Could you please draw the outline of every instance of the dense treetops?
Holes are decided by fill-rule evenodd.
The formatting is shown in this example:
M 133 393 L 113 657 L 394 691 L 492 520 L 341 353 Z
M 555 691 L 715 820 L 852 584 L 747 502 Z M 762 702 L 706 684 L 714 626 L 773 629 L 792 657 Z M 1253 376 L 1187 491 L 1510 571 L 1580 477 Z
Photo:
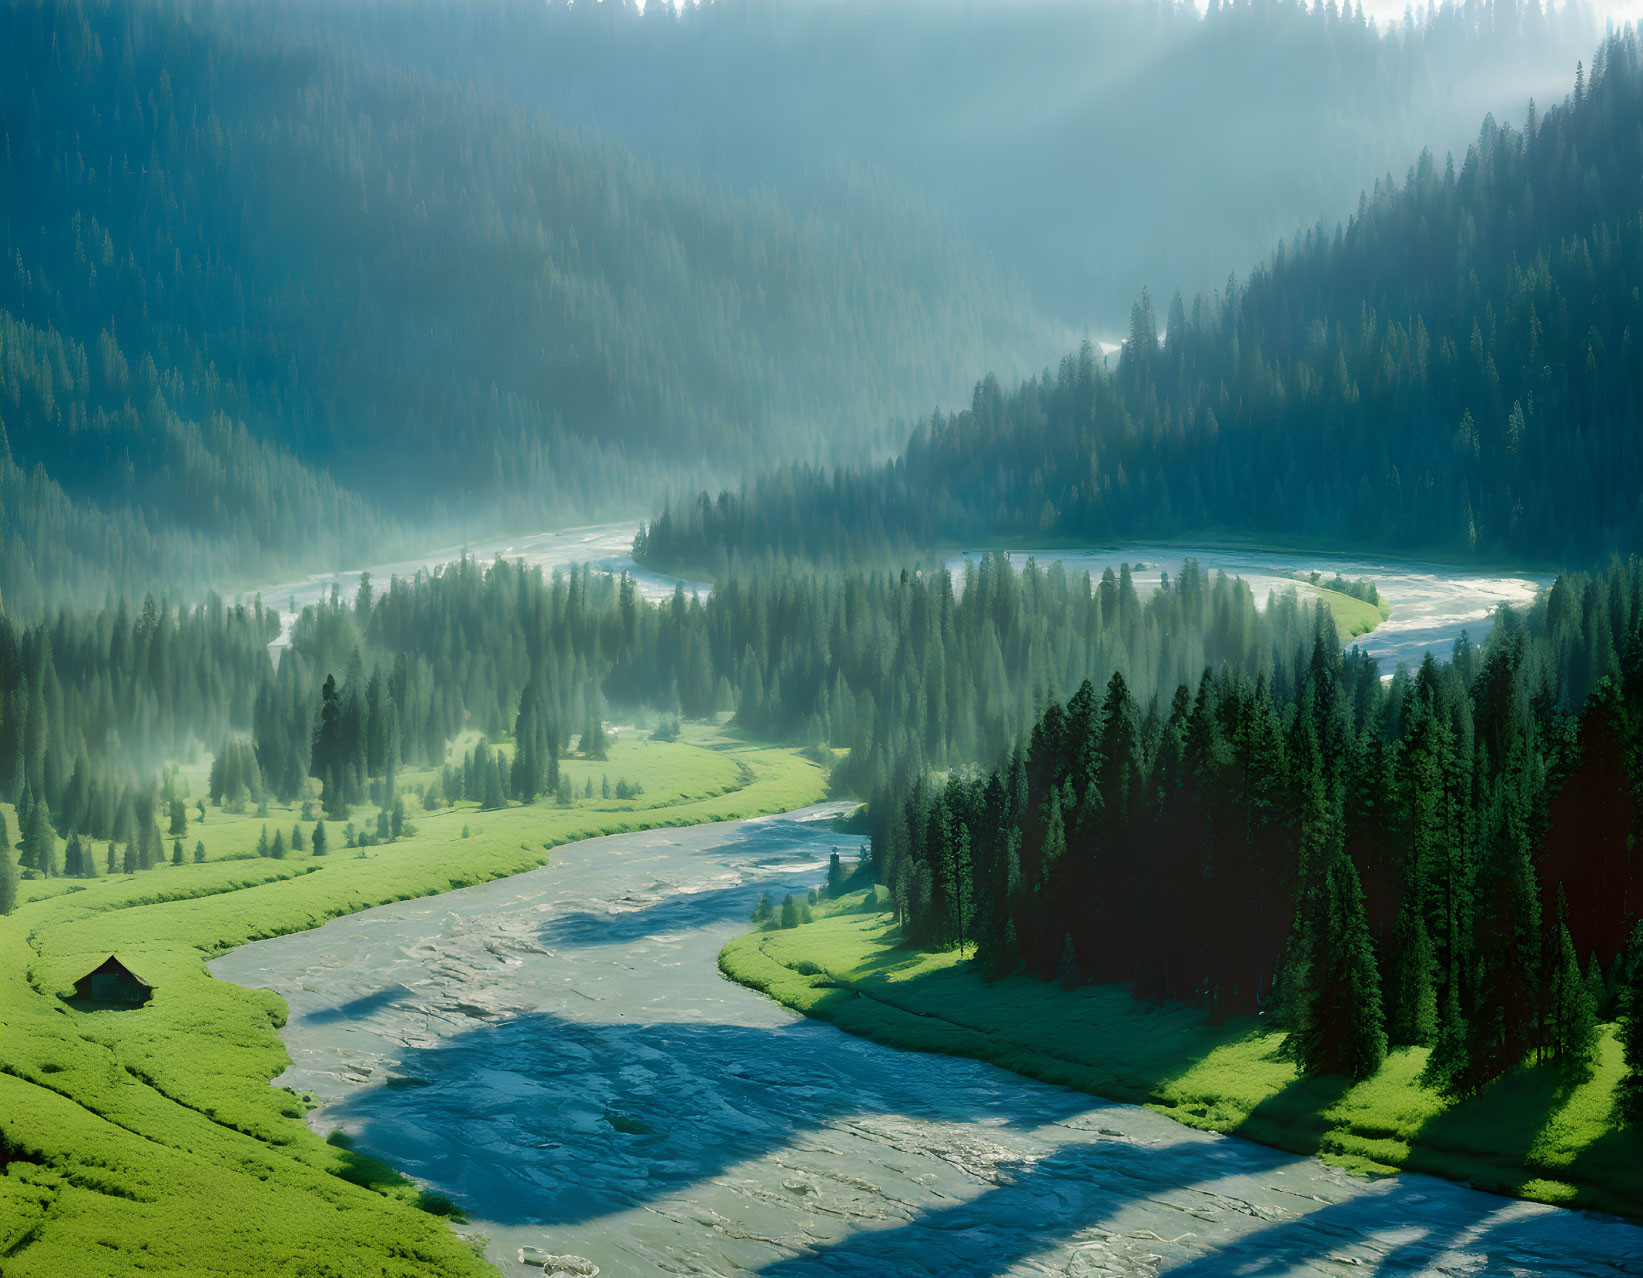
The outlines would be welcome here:
M 768 193 L 744 194 L 645 160 L 594 132 L 574 132 L 475 77 L 464 83 L 388 65 L 326 5 L 288 23 L 277 5 L 139 7 L 36 0 L 0 13 L 0 422 L 0 587 L 14 616 L 67 600 L 98 602 L 106 590 L 241 585 L 284 564 L 364 557 L 404 539 L 409 514 L 424 538 L 459 533 L 479 519 L 575 520 L 648 501 L 673 478 L 727 475 L 783 458 L 883 451 L 896 421 L 960 394 L 976 368 L 1048 351 L 1018 294 L 933 211 L 873 178 L 852 183 L 843 208 L 795 210 Z
M 1008 394 L 991 378 L 977 386 L 970 409 L 919 429 L 902 457 L 884 466 L 786 469 L 734 493 L 664 510 L 639 544 L 650 560 L 716 570 L 767 546 L 825 559 L 997 534 L 1097 537 L 1172 534 L 1208 525 L 1491 555 L 1592 558 L 1643 533 L 1643 457 L 1635 440 L 1643 374 L 1635 343 L 1643 329 L 1643 234 L 1635 188 L 1643 163 L 1643 74 L 1634 33 L 1608 40 L 1565 102 L 1513 130 L 1488 120 L 1462 162 L 1440 164 L 1425 154 L 1400 184 L 1384 180 L 1344 228 L 1318 227 L 1280 249 L 1248 281 L 1157 314 L 1143 293 L 1118 370 L 1110 376 L 1089 348 Z
M 1634 559 L 1593 577 L 1562 578 L 1525 618 L 1503 611 L 1485 653 L 1460 645 L 1452 663 L 1401 671 L 1389 682 L 1318 634 L 1305 664 L 1253 677 L 1226 663 L 1177 688 L 1164 714 L 1119 673 L 1047 708 L 1027 739 L 988 775 L 960 774 L 933 789 L 919 773 L 873 802 L 875 867 L 915 943 L 968 946 L 995 973 L 1022 966 L 1048 980 L 1130 982 L 1137 997 L 1199 1000 L 1214 1013 L 1263 1011 L 1292 1032 L 1286 1045 L 1304 1071 L 1363 1077 L 1377 1069 L 1388 1042 L 1433 1046 L 1427 1081 L 1454 1092 L 1476 1091 L 1534 1053 L 1584 1070 L 1597 1017 L 1633 1009 L 1643 878 L 1635 847 L 1643 811 L 1643 562 Z
M 573 749 L 598 758 L 608 714 L 708 717 L 733 710 L 739 725 L 770 738 L 845 752 L 838 777 L 862 794 L 937 768 L 988 758 L 1027 731 L 1045 701 L 1118 668 L 1154 707 L 1208 664 L 1289 685 L 1300 654 L 1320 632 L 1336 643 L 1326 610 L 1282 593 L 1260 611 L 1246 584 L 1184 564 L 1166 588 L 1141 601 L 1126 571 L 1096 582 L 992 555 L 953 578 L 949 573 L 772 571 L 725 580 L 707 601 L 683 596 L 648 604 L 628 581 L 581 569 L 552 576 L 501 559 L 487 568 L 470 559 L 378 589 L 367 579 L 352 600 L 337 597 L 304 611 L 276 668 L 266 649 L 279 620 L 261 607 L 177 609 L 151 602 L 134 614 L 120 604 L 18 627 L 0 615 L 0 790 L 44 830 L 129 844 L 137 868 L 162 859 L 161 826 L 182 837 L 163 763 L 204 747 L 214 751 L 210 799 L 228 805 L 316 797 L 335 821 L 369 800 L 393 817 L 395 773 L 407 766 L 440 767 L 450 739 L 471 729 L 511 746 L 511 758 L 481 746 L 455 790 L 488 803 L 558 798 L 558 760 Z M 63 868 L 34 859 L 27 866 L 46 874 Z M 50 836 L 24 842 L 56 850 Z

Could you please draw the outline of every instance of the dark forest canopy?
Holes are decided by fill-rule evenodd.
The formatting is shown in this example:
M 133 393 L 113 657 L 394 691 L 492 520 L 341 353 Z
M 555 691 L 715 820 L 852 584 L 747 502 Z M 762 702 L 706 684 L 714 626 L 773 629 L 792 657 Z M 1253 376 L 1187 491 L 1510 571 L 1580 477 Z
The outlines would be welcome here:
M 1474 1092 L 1534 1052 L 1584 1069 L 1596 1015 L 1623 974 L 1618 964 L 1643 914 L 1643 712 L 1643 566 L 1635 559 L 1598 575 L 1561 578 L 1525 616 L 1504 611 L 1484 653 L 1458 647 L 1454 662 L 1401 671 L 1390 681 L 1319 636 L 1300 667 L 1252 677 L 1227 663 L 1177 687 L 1164 712 L 1119 673 L 1048 707 L 1025 741 L 988 774 L 960 774 L 932 788 L 920 774 L 873 802 L 875 876 L 890 884 L 908 938 L 921 944 L 970 946 L 993 973 L 1024 967 L 1046 979 L 1130 983 L 1137 998 L 1200 1000 L 1216 1015 L 1262 1010 L 1285 1023 L 1302 1071 L 1365 1076 L 1377 1067 L 1388 1043 L 1434 1045 L 1428 1080 L 1451 1091 Z
M 246 586 L 295 565 L 366 561 L 408 540 L 449 540 L 505 519 L 567 523 L 643 506 L 681 477 L 728 479 L 786 458 L 876 455 L 900 441 L 896 423 L 958 399 L 981 366 L 1031 367 L 1054 347 L 1017 290 L 934 209 L 869 174 L 843 179 L 828 210 L 681 174 L 486 86 L 393 67 L 316 6 L 295 23 L 275 4 L 133 5 L 36 0 L 0 10 L 0 310 L 0 590 L 14 616 L 119 590 Z
M 1588 561 L 1643 534 L 1643 458 L 1635 427 L 1642 406 L 1643 234 L 1637 184 L 1643 165 L 1643 73 L 1634 32 L 1606 42 L 1565 102 L 1541 115 L 1531 108 L 1521 131 L 1488 120 L 1461 162 L 1441 164 L 1425 154 L 1401 182 L 1382 181 L 1344 228 L 1318 227 L 1280 249 L 1246 281 L 1158 313 L 1143 294 L 1117 371 L 1109 376 L 1089 347 L 1008 394 L 992 377 L 978 385 L 968 411 L 930 421 L 893 463 L 840 469 L 788 468 L 741 490 L 667 510 L 640 541 L 651 562 L 722 571 L 733 559 L 774 552 L 830 560 L 996 535 L 1161 536 L 1220 526 L 1305 538 L 1433 548 L 1464 554 Z
M 1586 5 L 1544 6 L 1537 0 L 1413 7 L 1409 20 L 1373 27 L 1353 3 L 1304 5 L 1283 0 L 1197 5 L 1135 0 L 713 0 L 682 8 L 623 0 L 490 4 L 476 17 L 471 5 L 385 2 L 346 5 L 341 20 L 394 61 L 461 79 L 482 76 L 571 123 L 591 123 L 645 154 L 741 184 L 772 187 L 799 204 L 830 199 L 829 185 L 842 171 L 879 171 L 951 212 L 966 236 L 1026 280 L 1038 305 L 1069 323 L 1113 336 L 1139 289 L 1198 291 L 1259 256 L 1297 226 L 1344 213 L 1375 175 L 1404 168 L 1421 147 L 1458 151 L 1486 112 L 1517 117 L 1527 99 L 1561 96 L 1576 60 L 1589 57 L 1600 28 Z M 292 22 L 311 22 L 313 5 L 292 6 Z

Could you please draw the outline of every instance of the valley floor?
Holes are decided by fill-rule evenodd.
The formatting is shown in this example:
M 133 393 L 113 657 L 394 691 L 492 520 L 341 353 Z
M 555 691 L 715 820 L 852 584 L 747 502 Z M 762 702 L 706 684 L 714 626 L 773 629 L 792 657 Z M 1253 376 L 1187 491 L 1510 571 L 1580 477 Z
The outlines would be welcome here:
M 1298 1079 L 1293 1064 L 1277 1056 L 1282 1037 L 1247 1019 L 1212 1028 L 1191 1005 L 1157 1007 L 1131 999 L 1127 986 L 1086 987 L 1071 991 L 1021 975 L 990 983 L 956 953 L 904 949 L 890 915 L 865 906 L 862 892 L 825 905 L 815 922 L 794 928 L 751 932 L 729 943 L 719 957 L 724 973 L 798 1011 L 886 1045 L 977 1058 L 1032 1077 L 1119 1101 L 1141 1104 L 1195 1128 L 1233 1134 L 1290 1152 L 1317 1156 L 1367 1174 L 1418 1170 L 1502 1194 L 1573 1207 L 1643 1216 L 1643 1133 L 1618 1129 L 1613 1118 L 1613 1092 L 1623 1069 L 1612 1027 L 1603 1027 L 1591 1078 L 1571 1082 L 1553 1066 L 1520 1069 L 1477 1098 L 1453 1103 L 1416 1083 L 1427 1056 L 1426 1048 L 1396 1048 L 1378 1074 L 1356 1086 L 1338 1078 Z
M 303 1122 L 309 1099 L 269 1085 L 289 1061 L 278 1035 L 287 1007 L 276 995 L 211 979 L 204 960 L 248 941 L 302 930 L 379 903 L 427 896 L 542 865 L 556 844 L 630 830 L 728 820 L 800 808 L 823 796 L 825 773 L 793 752 L 754 745 L 718 730 L 690 726 L 679 743 L 645 741 L 630 732 L 611 745 L 609 761 L 566 761 L 574 782 L 626 779 L 645 787 L 639 800 L 581 799 L 566 809 L 544 802 L 481 813 L 472 802 L 414 814 L 415 835 L 365 850 L 343 848 L 341 823 L 329 823 L 330 854 L 261 858 L 255 852 L 261 830 L 289 830 L 298 815 L 287 808 L 238 817 L 212 808 L 203 824 L 191 821 L 183 845 L 205 844 L 208 859 L 130 875 L 25 881 L 17 912 L 0 921 L 0 1269 L 9 1278 L 273 1273 L 420 1277 L 494 1272 L 439 1217 L 449 1206 L 373 1160 L 321 1140 Z M 151 1003 L 135 1010 L 86 1010 L 60 996 L 111 952 L 157 988 Z M 205 790 L 202 768 L 190 778 L 196 795 Z

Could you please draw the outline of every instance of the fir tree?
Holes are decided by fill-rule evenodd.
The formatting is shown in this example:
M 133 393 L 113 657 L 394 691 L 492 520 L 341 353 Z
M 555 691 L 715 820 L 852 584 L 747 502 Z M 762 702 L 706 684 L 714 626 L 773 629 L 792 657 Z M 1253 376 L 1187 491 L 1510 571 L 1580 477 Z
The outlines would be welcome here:
M 1643 1126 L 1643 920 L 1634 926 L 1623 955 L 1623 965 L 1619 984 L 1617 1033 L 1623 1053 L 1624 1072 L 1618 1088 L 1618 1110 L 1624 1122 L 1636 1126 Z
M 18 875 L 9 846 L 0 846 L 0 916 L 10 914 L 16 906 L 18 894 Z
M 1420 908 L 1411 899 L 1399 910 L 1394 930 L 1388 1010 L 1388 1041 L 1394 1045 L 1431 1046 L 1438 1029 L 1438 1009 L 1435 979 L 1436 955 Z
M 1304 1075 L 1342 1074 L 1355 1081 L 1368 1077 L 1380 1067 L 1387 1048 L 1379 977 L 1363 908 L 1363 895 L 1357 871 L 1344 851 L 1336 850 L 1323 868 L 1320 883 L 1308 902 L 1314 913 L 1309 923 L 1302 1000 L 1289 1051 Z
M 1470 1030 L 1460 1008 L 1456 983 L 1452 981 L 1445 988 L 1443 1008 L 1433 1046 L 1420 1078 L 1423 1085 L 1447 1094 L 1463 1092 L 1470 1073 L 1468 1054 Z

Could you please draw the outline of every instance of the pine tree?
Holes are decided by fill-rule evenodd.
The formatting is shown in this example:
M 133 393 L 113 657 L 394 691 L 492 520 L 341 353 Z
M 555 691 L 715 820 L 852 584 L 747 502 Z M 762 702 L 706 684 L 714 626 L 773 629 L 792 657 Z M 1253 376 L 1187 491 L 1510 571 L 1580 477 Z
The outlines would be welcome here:
M 1420 1077 L 1423 1085 L 1447 1094 L 1462 1092 L 1470 1072 L 1468 1053 L 1470 1029 L 1460 1008 L 1456 983 L 1452 981 L 1446 986 L 1442 1013 L 1431 1053 Z
M 286 855 L 286 846 L 283 831 L 276 829 L 268 849 L 268 855 L 275 859 L 284 859 Z
M 179 866 L 184 865 L 184 850 L 181 838 L 174 840 L 172 860 L 172 864 Z
M 123 871 L 127 874 L 134 874 L 139 870 L 141 863 L 137 847 L 134 842 L 128 842 L 124 851 L 123 864 Z
M 1380 982 L 1363 906 L 1363 894 L 1356 869 L 1344 851 L 1338 849 L 1330 854 L 1317 890 L 1309 894 L 1309 905 L 1315 912 L 1308 925 L 1309 934 L 1302 1000 L 1289 1051 L 1304 1075 L 1342 1074 L 1357 1082 L 1378 1070 L 1386 1054 L 1386 1040 Z
M 1395 923 L 1388 1004 L 1388 1040 L 1393 1045 L 1431 1046 L 1438 1029 L 1438 1009 L 1435 979 L 1436 955 L 1419 906 L 1411 898 L 1400 909 Z
M 18 894 L 18 875 L 9 846 L 0 846 L 0 916 L 11 914 L 16 905 Z
M 193 858 L 196 863 L 203 863 L 206 859 L 206 852 L 203 841 L 197 841 L 195 846 Z
M 325 856 L 328 851 L 328 838 L 324 820 L 322 819 L 315 823 L 312 839 L 313 856 Z
M 1056 967 L 1056 979 L 1063 990 L 1071 991 L 1083 983 L 1076 948 L 1069 931 L 1064 936 Z
M 1494 803 L 1485 861 L 1480 876 L 1473 948 L 1477 958 L 1478 979 L 1468 1019 L 1467 1072 L 1458 1082 L 1461 1092 L 1473 1093 L 1522 1062 L 1534 1042 L 1540 962 L 1540 904 L 1529 848 L 1528 816 L 1518 777 L 1505 777 Z
M 36 800 L 31 802 L 22 823 L 25 834 L 21 842 L 22 854 L 19 859 L 20 864 L 44 877 L 54 876 L 57 868 L 56 843 L 44 803 Z
M 1568 904 L 1563 885 L 1559 883 L 1556 896 L 1556 916 L 1549 959 L 1544 976 L 1549 986 L 1544 1002 L 1548 1010 L 1547 1024 L 1541 1027 L 1542 1046 L 1573 1075 L 1584 1077 L 1588 1072 L 1597 1034 L 1596 1011 L 1590 988 L 1582 971 L 1568 926 Z
M 1643 1127 L 1643 920 L 1634 926 L 1625 950 L 1618 995 L 1619 1012 L 1617 1034 L 1621 1045 L 1625 1070 L 1618 1088 L 1618 1106 L 1623 1122 Z
M 790 894 L 784 898 L 780 916 L 780 926 L 784 929 L 790 929 L 798 927 L 801 921 L 797 897 Z
M 480 806 L 484 810 L 497 810 L 506 806 L 502 776 L 500 757 L 499 753 L 481 765 L 484 771 L 482 797 Z M 383 812 L 381 824 L 384 826 L 383 837 L 387 834 L 386 830 L 387 814 Z

